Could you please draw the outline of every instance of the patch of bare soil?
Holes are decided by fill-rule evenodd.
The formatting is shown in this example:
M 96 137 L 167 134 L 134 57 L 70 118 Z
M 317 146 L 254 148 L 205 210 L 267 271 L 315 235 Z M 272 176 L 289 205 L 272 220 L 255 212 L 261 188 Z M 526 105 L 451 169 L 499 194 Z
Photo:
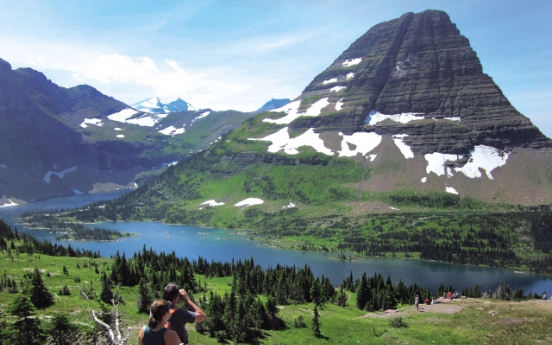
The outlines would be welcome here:
M 437 303 L 439 304 L 427 305 L 420 305 L 419 307 L 419 311 L 422 312 L 434 313 L 449 314 L 454 314 L 459 312 L 463 310 L 464 306 L 452 303 Z
M 350 202 L 346 204 L 348 206 L 352 208 L 352 213 L 355 215 L 363 215 L 367 213 L 377 213 L 396 212 L 400 211 L 392 208 L 388 205 L 382 202 L 378 201 L 365 201 L 361 202 Z
M 504 318 L 506 319 L 502 319 L 497 322 L 499 324 L 503 324 L 507 325 L 518 324 L 525 322 L 533 322 L 533 320 L 528 320 L 521 318 Z

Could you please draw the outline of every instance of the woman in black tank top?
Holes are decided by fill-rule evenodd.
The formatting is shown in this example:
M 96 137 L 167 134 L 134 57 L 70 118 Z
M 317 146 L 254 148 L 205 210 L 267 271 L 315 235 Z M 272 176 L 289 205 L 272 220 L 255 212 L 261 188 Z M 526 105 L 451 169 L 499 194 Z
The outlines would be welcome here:
M 138 339 L 138 345 L 179 345 L 180 341 L 176 332 L 166 329 L 164 326 L 170 315 L 169 311 L 170 307 L 167 301 L 162 300 L 158 300 L 153 302 L 150 309 L 150 317 L 148 321 L 148 325 L 143 327 L 140 331 Z

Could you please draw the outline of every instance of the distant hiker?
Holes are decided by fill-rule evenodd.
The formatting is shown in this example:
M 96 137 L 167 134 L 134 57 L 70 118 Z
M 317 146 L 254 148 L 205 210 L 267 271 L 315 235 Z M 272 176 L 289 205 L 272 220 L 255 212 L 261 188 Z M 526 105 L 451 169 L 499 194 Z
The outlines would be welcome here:
M 432 297 L 431 304 L 434 305 L 436 304 L 436 300 L 433 298 Z
M 415 300 L 415 304 L 416 310 L 419 310 L 419 297 L 420 296 L 416 295 Z
M 169 302 L 162 300 L 155 300 L 150 308 L 150 317 L 148 321 L 148 325 L 141 328 L 138 338 L 138 345 L 180 345 L 180 340 L 176 332 L 166 329 L 164 326 L 170 316 L 169 307 Z
M 543 298 L 543 300 L 547 300 L 547 296 L 546 292 L 543 292 L 542 300 Z
M 188 345 L 188 332 L 186 331 L 185 324 L 188 323 L 201 322 L 205 320 L 206 316 L 204 312 L 195 304 L 189 299 L 185 290 L 178 287 L 177 285 L 170 283 L 163 289 L 163 298 L 171 303 L 170 314 L 170 319 L 164 326 L 175 331 L 183 344 Z M 178 307 L 177 305 L 179 300 L 182 300 L 192 311 Z
M 427 297 L 425 300 L 425 304 L 428 305 L 430 305 L 430 301 Z
M 449 291 L 447 294 L 447 298 L 451 300 L 452 300 L 452 293 Z

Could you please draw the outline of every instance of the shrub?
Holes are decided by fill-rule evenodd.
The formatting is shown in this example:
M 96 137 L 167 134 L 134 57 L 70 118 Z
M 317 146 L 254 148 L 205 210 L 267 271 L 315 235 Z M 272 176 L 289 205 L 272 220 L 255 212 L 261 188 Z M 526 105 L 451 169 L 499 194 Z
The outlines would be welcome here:
M 304 321 L 303 317 L 301 316 L 300 316 L 294 320 L 294 327 L 297 328 L 306 328 L 307 326 Z
M 391 327 L 398 328 L 407 328 L 408 326 L 405 320 L 404 321 L 402 317 L 395 317 L 391 319 L 390 318 L 389 324 Z

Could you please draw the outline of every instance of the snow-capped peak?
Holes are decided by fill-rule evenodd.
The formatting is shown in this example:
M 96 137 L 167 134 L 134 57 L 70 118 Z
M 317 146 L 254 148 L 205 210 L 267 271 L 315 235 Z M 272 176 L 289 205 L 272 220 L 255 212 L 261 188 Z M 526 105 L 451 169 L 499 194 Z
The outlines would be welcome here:
M 137 110 L 150 113 L 154 113 L 161 114 L 175 112 L 183 111 L 196 110 L 192 105 L 179 98 L 171 103 L 165 104 L 160 101 L 158 97 L 152 97 L 143 101 L 133 104 L 132 107 Z

